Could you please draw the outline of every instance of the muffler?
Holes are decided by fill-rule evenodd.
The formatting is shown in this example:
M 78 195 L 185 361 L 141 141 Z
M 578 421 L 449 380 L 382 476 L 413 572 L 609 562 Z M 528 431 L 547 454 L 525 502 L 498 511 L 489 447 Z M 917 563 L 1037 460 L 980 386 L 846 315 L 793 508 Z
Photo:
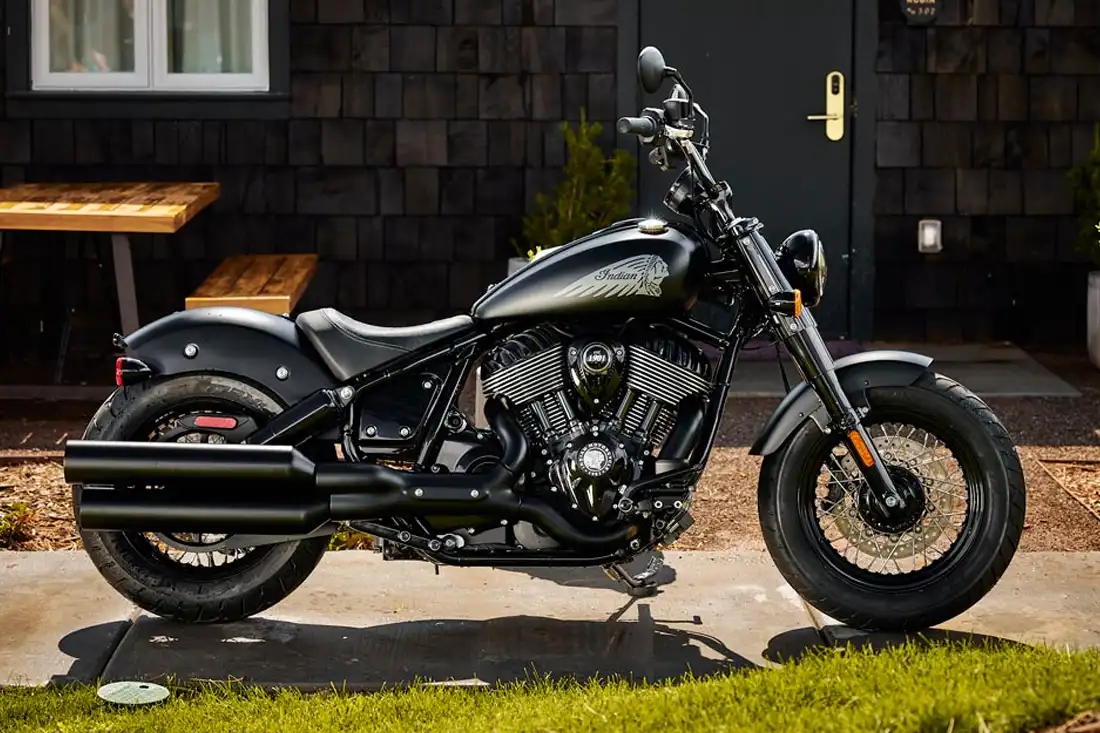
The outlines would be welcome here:
M 511 415 L 491 400 L 485 412 L 505 447 L 502 461 L 487 474 L 439 474 L 406 472 L 371 464 L 342 462 L 316 464 L 292 446 L 96 441 L 71 441 L 66 444 L 64 469 L 67 482 L 81 485 L 76 508 L 79 527 L 91 531 L 198 532 L 237 534 L 309 534 L 329 520 L 370 520 L 396 516 L 475 515 L 532 522 L 566 546 L 589 549 L 620 545 L 637 530 L 630 526 L 601 531 L 594 527 L 580 531 L 550 503 L 512 491 L 528 460 L 527 442 Z
M 328 520 L 372 519 L 420 514 L 493 514 L 509 511 L 515 496 L 499 477 L 506 469 L 483 475 L 409 473 L 371 464 L 351 463 L 314 463 L 292 446 L 230 446 L 191 443 L 161 444 L 136 442 L 72 441 L 66 446 L 65 473 L 67 482 L 82 485 L 77 515 L 82 528 L 94 530 L 196 531 L 227 533 L 309 533 Z

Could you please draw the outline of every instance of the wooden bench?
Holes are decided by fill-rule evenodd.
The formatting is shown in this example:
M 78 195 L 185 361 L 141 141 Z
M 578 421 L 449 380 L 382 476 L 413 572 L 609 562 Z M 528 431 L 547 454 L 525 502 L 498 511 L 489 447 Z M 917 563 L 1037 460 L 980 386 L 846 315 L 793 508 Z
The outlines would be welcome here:
M 224 260 L 218 267 L 185 301 L 186 309 L 220 306 L 246 307 L 277 315 L 289 315 L 295 308 L 316 272 L 318 257 L 314 254 L 274 254 L 270 255 L 234 255 Z

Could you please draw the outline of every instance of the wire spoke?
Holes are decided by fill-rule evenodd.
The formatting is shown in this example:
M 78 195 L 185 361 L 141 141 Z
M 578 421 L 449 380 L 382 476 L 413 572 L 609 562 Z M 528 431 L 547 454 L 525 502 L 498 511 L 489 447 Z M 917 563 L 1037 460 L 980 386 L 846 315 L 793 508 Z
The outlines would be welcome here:
M 815 516 L 822 536 L 842 559 L 865 571 L 873 573 L 905 575 L 928 567 L 947 554 L 957 541 L 970 514 L 969 486 L 960 465 L 941 439 L 921 428 L 893 423 L 879 423 L 865 426 L 877 450 L 891 470 L 906 474 L 913 479 L 913 487 L 920 492 L 920 513 L 896 531 L 886 531 L 880 521 L 868 521 L 869 503 L 865 494 L 869 489 L 847 447 L 842 444 L 827 453 L 819 471 Z
M 250 554 L 253 548 L 243 548 L 225 549 L 223 544 L 230 535 L 207 533 L 148 533 L 143 536 L 155 553 L 175 564 L 198 569 L 217 569 L 233 563 Z M 195 413 L 169 415 L 157 425 L 149 436 L 149 441 L 215 444 L 227 443 L 225 435 L 199 431 L 181 424 L 183 419 Z M 219 414 L 215 411 L 202 410 L 203 414 Z

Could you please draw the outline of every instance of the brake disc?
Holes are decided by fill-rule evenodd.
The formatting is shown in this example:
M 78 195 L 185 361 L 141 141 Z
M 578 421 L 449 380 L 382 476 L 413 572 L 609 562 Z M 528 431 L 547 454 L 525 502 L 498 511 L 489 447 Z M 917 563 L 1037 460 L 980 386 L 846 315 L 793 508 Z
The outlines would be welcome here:
M 893 559 L 909 558 L 923 553 L 934 545 L 952 527 L 935 515 L 953 515 L 955 497 L 948 493 L 935 490 L 936 486 L 950 483 L 950 472 L 945 464 L 946 458 L 939 460 L 928 460 L 923 457 L 930 452 L 927 445 L 908 436 L 895 434 L 874 436 L 872 440 L 883 461 L 890 465 L 904 468 L 918 477 L 926 497 L 925 511 L 917 524 L 904 532 L 892 535 L 872 529 L 860 515 L 856 501 L 856 492 L 865 490 L 865 484 L 851 452 L 841 456 L 832 453 L 833 463 L 832 474 L 829 479 L 829 493 L 827 501 L 831 506 L 826 513 L 843 539 L 863 553 L 873 556 L 881 556 L 885 549 Z

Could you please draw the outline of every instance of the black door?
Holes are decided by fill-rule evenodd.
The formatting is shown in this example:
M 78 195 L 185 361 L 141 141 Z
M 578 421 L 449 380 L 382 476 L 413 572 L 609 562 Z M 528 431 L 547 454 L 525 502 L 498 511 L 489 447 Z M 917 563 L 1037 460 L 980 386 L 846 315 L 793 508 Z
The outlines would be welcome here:
M 813 228 L 821 235 L 827 255 L 829 272 L 825 298 L 815 313 L 825 335 L 832 338 L 849 335 L 849 267 L 852 149 L 853 38 L 854 0 L 678 0 L 672 2 L 640 1 L 640 49 L 648 44 L 660 48 L 668 64 L 682 72 L 696 99 L 711 117 L 711 147 L 708 162 L 716 177 L 730 182 L 735 210 L 739 215 L 758 217 L 765 225 L 763 232 L 773 246 L 797 229 Z M 643 162 L 640 175 L 641 216 L 663 211 L 660 202 L 673 176 Z M 808 116 L 826 114 L 828 85 L 843 82 L 843 137 L 830 141 L 825 120 L 807 120 Z M 642 98 L 643 106 L 659 106 L 660 95 Z

